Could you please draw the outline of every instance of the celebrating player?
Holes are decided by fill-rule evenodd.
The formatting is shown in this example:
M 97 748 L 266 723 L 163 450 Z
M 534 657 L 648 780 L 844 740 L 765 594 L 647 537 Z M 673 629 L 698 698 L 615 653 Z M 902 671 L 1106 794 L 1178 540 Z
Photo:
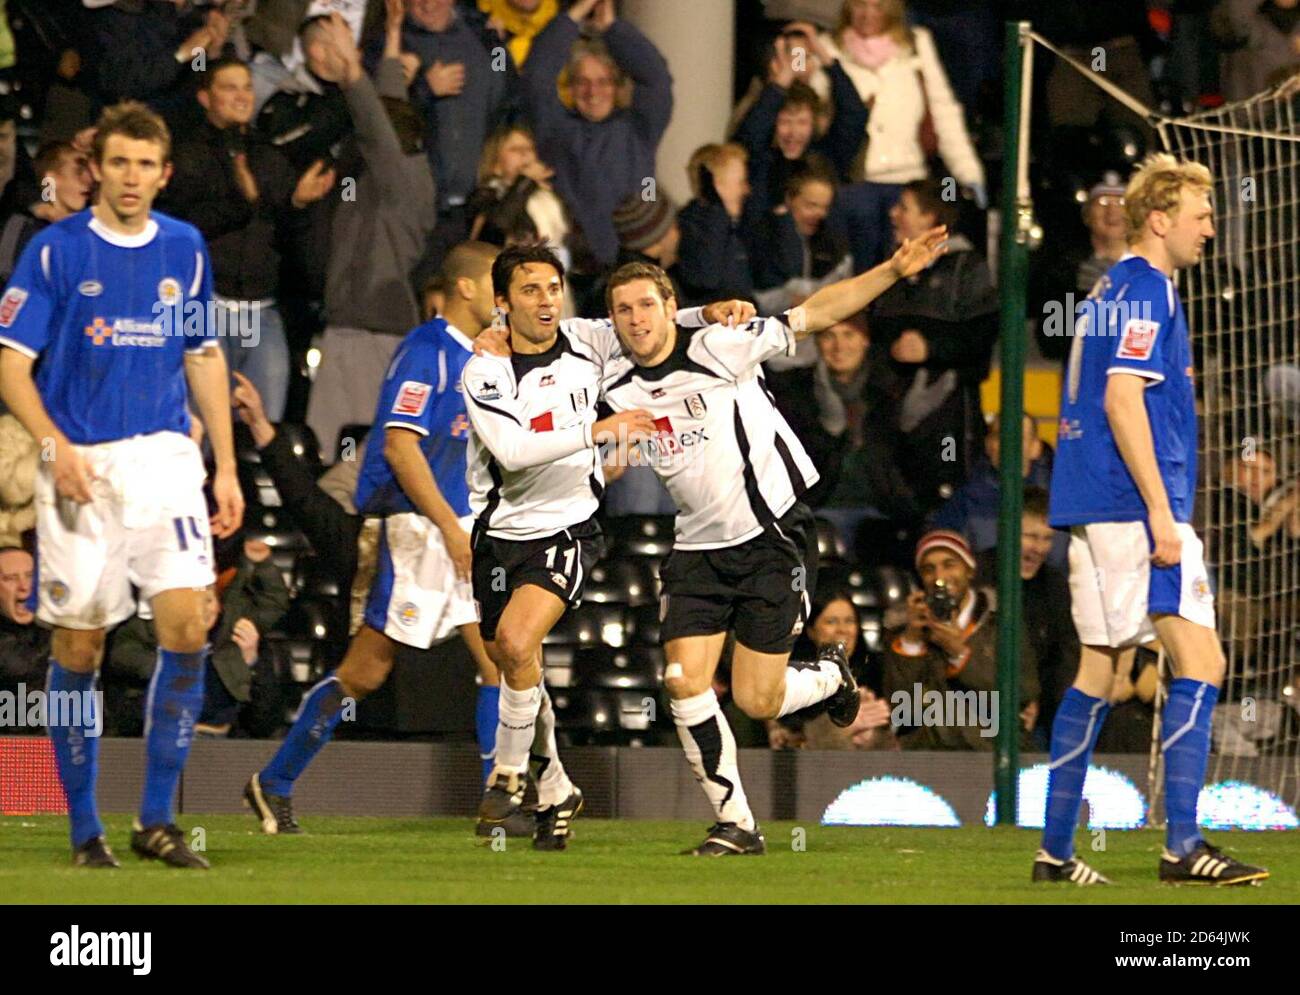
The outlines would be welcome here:
M 455 247 L 443 265 L 442 276 L 447 292 L 444 314 L 416 328 L 404 339 L 385 377 L 355 495 L 359 514 L 383 517 L 377 574 L 370 590 L 364 620 L 339 667 L 308 693 L 290 732 L 268 765 L 249 779 L 243 795 L 268 834 L 300 832 L 292 810 L 293 784 L 329 739 L 342 716 L 345 699 L 358 701 L 381 687 L 391 671 L 398 643 L 425 649 L 459 629 L 483 680 L 480 707 L 480 747 L 490 756 L 497 723 L 494 699 L 498 673 L 484 650 L 470 578 L 470 510 L 466 476 L 466 448 L 469 424 L 459 378 L 472 353 L 472 341 L 493 319 L 492 266 L 498 249 L 485 243 L 467 242 Z M 532 820 L 519 810 L 503 825 L 509 835 L 533 835 Z
M 90 166 L 100 192 L 94 206 L 45 229 L 25 249 L 0 308 L 0 396 L 46 451 L 36 482 L 37 531 L 40 560 L 39 619 L 53 628 L 48 700 L 80 701 L 79 713 L 48 715 L 49 730 L 70 815 L 74 864 L 102 869 L 119 866 L 104 837 L 95 797 L 98 751 L 96 675 L 107 630 L 135 612 L 132 584 L 151 608 L 160 649 L 147 699 L 145 792 L 130 844 L 136 854 L 178 867 L 208 868 L 206 859 L 190 850 L 170 808 L 201 709 L 213 565 L 211 534 L 224 538 L 239 529 L 244 508 L 235 470 L 226 364 L 211 322 L 211 269 L 203 239 L 194 227 L 149 209 L 170 175 L 170 135 L 162 119 L 139 103 L 108 107 L 98 122 Z M 217 508 L 210 520 L 203 492 L 204 466 L 190 435 L 189 398 L 197 405 L 216 457 L 213 491 Z
M 713 692 L 713 679 L 728 631 L 736 635 L 731 678 L 735 702 L 752 718 L 772 719 L 824 701 L 833 723 L 851 725 L 859 709 L 859 694 L 841 645 L 826 646 L 815 662 L 790 662 L 790 650 L 806 619 L 817 570 L 817 546 L 812 514 L 798 499 L 817 479 L 817 472 L 767 392 L 759 364 L 779 354 L 793 355 L 797 340 L 852 316 L 899 279 L 923 270 L 944 250 L 945 229 L 938 228 L 904 244 L 890 260 L 859 276 L 826 286 L 784 317 L 752 321 L 740 326 L 715 324 L 693 333 L 678 327 L 672 285 L 661 268 L 643 263 L 628 263 L 609 278 L 607 301 L 624 353 L 607 365 L 603 380 L 604 400 L 616 411 L 649 410 L 654 417 L 654 435 L 641 449 L 678 506 L 674 550 L 660 572 L 663 589 L 662 629 L 667 661 L 665 681 L 678 734 L 691 767 L 718 817 L 694 855 L 718 856 L 765 853 L 765 845 L 741 784 L 734 736 Z
M 1032 881 L 1071 881 L 1079 885 L 1108 884 L 1107 879 L 1073 855 L 1073 837 L 1090 756 L 1106 714 L 1115 667 L 1124 649 L 1158 636 L 1176 671 L 1162 719 L 1168 833 L 1158 876 L 1166 882 L 1229 885 L 1262 881 L 1269 872 L 1237 861 L 1202 839 L 1197 826 L 1197 803 L 1210 747 L 1211 718 L 1225 670 L 1201 542 L 1190 525 L 1197 475 L 1197 421 L 1188 330 L 1173 273 L 1200 260 L 1204 242 L 1213 236 L 1210 175 L 1205 166 L 1160 153 L 1147 158 L 1130 179 L 1124 197 L 1129 252 L 1097 282 L 1077 323 L 1064 386 L 1056 465 L 1051 482 L 1051 525 L 1070 529 L 1070 580 L 1073 615 L 1082 650 L 1077 678 L 1064 697 L 1053 721 L 1048 798 L 1043 843 L 1033 862 Z

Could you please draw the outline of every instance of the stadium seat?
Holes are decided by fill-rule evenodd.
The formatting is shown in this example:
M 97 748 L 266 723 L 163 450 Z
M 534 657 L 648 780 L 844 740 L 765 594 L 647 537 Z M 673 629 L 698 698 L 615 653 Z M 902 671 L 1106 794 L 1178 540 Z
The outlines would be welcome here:
M 879 611 L 872 609 L 864 609 L 860 607 L 859 612 L 861 620 L 861 632 L 864 645 L 868 653 L 878 653 L 884 650 L 884 633 L 883 614 Z
M 616 649 L 605 646 L 577 648 L 573 658 L 571 687 L 599 687 L 615 689 L 644 689 L 656 691 L 662 686 L 664 663 L 663 651 L 659 647 L 637 646 Z
M 821 563 L 829 565 L 841 564 L 848 561 L 848 553 L 847 546 L 834 524 L 818 516 L 815 520 L 816 524 L 819 556 Z
M 281 498 L 269 473 L 260 463 L 241 461 L 238 466 L 241 489 L 245 494 L 250 507 L 265 508 L 279 508 L 283 505 Z
M 587 578 L 583 594 L 583 600 L 599 603 L 611 602 L 639 606 L 657 602 L 659 593 L 659 582 L 657 570 L 643 558 L 621 558 L 605 560 L 593 567 Z
M 326 640 L 330 635 L 335 616 L 334 606 L 327 600 L 306 596 L 298 596 L 292 603 L 287 613 L 276 629 L 287 637 L 318 642 Z
M 624 645 L 630 633 L 630 627 L 625 606 L 617 604 L 586 603 L 574 611 L 568 612 L 544 639 L 544 645 L 605 645 L 619 647 Z
M 318 441 L 312 429 L 303 423 L 285 422 L 277 426 L 277 435 L 288 443 L 291 450 L 298 460 L 316 469 L 321 466 Z
M 321 559 L 313 553 L 300 553 L 295 560 L 293 592 L 298 595 L 306 595 L 321 598 L 338 598 L 342 593 L 338 577 L 328 569 Z
M 573 689 L 552 694 L 558 727 L 571 742 L 578 743 L 597 741 L 604 742 L 644 741 L 644 734 L 652 732 L 661 713 L 665 712 L 656 694 L 643 690 L 620 691 L 601 689 Z
M 571 645 L 552 645 L 543 645 L 543 673 L 546 684 L 553 688 L 567 688 L 572 684 L 573 662 L 577 648 Z
M 311 549 L 309 542 L 301 532 L 280 528 L 269 529 L 258 527 L 251 522 L 244 538 L 264 541 L 272 550 L 272 560 L 280 570 L 286 585 L 292 590 L 294 586 L 295 563 L 298 557 Z M 261 515 L 264 519 L 269 515 L 277 520 L 275 525 L 279 525 L 278 516 L 271 512 Z
M 666 557 L 671 549 L 674 532 L 674 516 L 618 516 L 607 519 L 604 526 L 610 541 L 608 553 L 611 558 L 621 556 L 645 556 Z
M 629 613 L 630 633 L 631 643 L 637 645 L 660 646 L 660 606 L 656 603 L 652 603 L 633 608 Z

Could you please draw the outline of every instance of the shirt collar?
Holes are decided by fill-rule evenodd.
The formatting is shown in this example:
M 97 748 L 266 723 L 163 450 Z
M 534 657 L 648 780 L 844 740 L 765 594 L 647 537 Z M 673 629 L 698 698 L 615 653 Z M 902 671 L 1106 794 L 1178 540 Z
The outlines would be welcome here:
M 125 248 L 137 248 L 142 247 L 150 243 L 158 233 L 159 227 L 155 219 L 149 217 L 144 228 L 141 232 L 131 235 L 115 232 L 102 223 L 99 219 L 92 214 L 88 227 L 94 233 L 107 242 L 115 246 Z
M 473 342 L 466 335 L 453 325 L 448 322 L 445 327 L 448 334 L 466 350 L 472 352 L 473 350 Z

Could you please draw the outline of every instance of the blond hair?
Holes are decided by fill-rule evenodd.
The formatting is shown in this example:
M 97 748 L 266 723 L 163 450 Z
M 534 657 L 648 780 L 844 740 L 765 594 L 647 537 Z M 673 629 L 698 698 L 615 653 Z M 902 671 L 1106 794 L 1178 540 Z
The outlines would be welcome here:
M 1212 188 L 1212 177 L 1207 167 L 1197 162 L 1180 160 L 1168 153 L 1153 153 L 1145 158 L 1129 179 L 1125 192 L 1126 241 L 1132 245 L 1142 237 L 1148 216 L 1155 211 L 1161 211 L 1176 216 L 1184 188 L 1208 194 Z
M 700 176 L 700 166 L 705 167 L 712 173 L 734 159 L 747 165 L 748 153 L 744 146 L 734 142 L 726 143 L 710 143 L 697 148 L 692 154 L 687 164 L 688 177 L 694 198 L 702 197 L 703 189 Z
M 886 22 L 884 33 L 892 37 L 895 42 L 904 48 L 915 49 L 912 33 L 907 23 L 905 0 L 882 0 L 881 6 Z M 858 0 L 843 0 L 837 25 L 832 34 L 837 44 L 843 47 L 843 36 L 851 27 L 852 18 L 851 9 Z

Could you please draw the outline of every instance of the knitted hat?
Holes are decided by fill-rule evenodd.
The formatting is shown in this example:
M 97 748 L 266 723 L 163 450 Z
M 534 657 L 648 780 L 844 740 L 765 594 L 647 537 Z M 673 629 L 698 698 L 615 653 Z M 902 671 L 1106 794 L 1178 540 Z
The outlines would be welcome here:
M 1125 195 L 1125 186 L 1119 174 L 1114 171 L 1106 171 L 1103 175 L 1089 190 L 1087 199 L 1092 200 L 1104 195 L 1121 196 Z
M 923 558 L 933 549 L 944 548 L 956 553 L 973 571 L 976 567 L 975 559 L 967 540 L 958 533 L 950 530 L 934 530 L 924 535 L 917 544 L 914 564 L 919 572 Z
M 646 200 L 636 193 L 616 206 L 612 219 L 621 247 L 630 251 L 642 252 L 659 242 L 669 230 L 676 217 L 676 206 L 660 188 L 652 200 Z

